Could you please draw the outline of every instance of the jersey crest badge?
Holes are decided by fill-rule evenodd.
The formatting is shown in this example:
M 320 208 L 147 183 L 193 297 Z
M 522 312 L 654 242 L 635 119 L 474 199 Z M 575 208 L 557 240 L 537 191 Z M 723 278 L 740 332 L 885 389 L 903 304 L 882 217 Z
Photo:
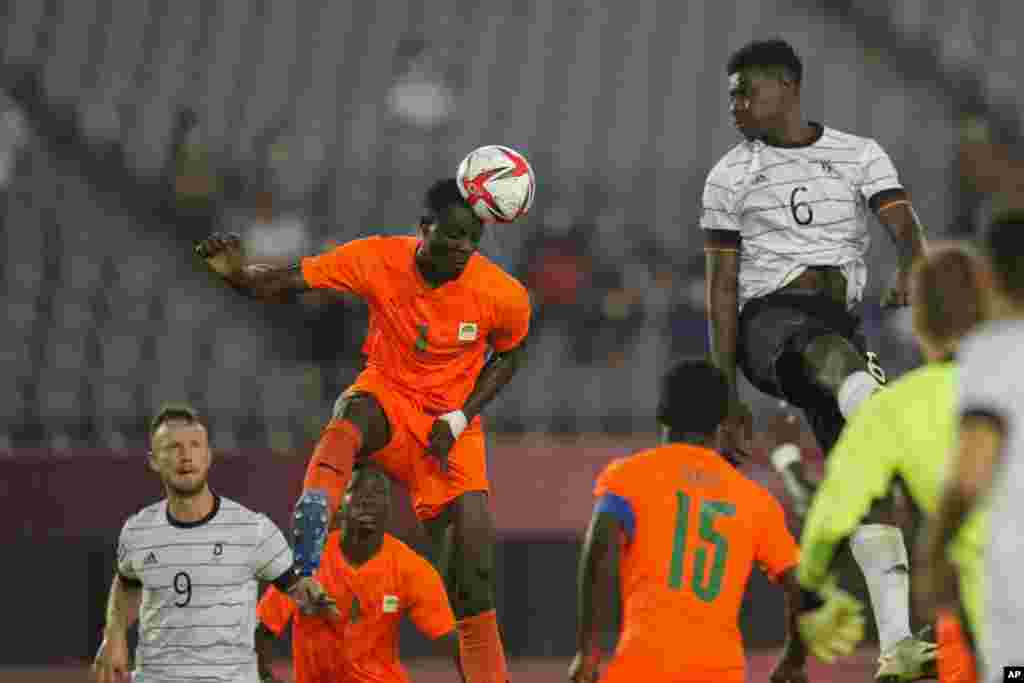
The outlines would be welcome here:
M 474 322 L 460 322 L 458 330 L 458 340 L 464 342 L 476 341 L 478 334 L 478 325 Z
M 382 608 L 382 613 L 397 613 L 399 608 L 399 598 L 395 595 L 386 595 L 383 597 Z
M 143 563 L 144 565 L 148 565 L 157 564 L 158 560 L 154 552 L 150 551 L 146 556 Z
M 764 183 L 768 181 L 768 177 L 763 173 L 758 173 L 754 178 L 751 184 L 755 185 Z
M 220 542 L 214 544 L 213 550 L 213 554 L 215 557 L 219 557 L 223 555 L 224 544 Z

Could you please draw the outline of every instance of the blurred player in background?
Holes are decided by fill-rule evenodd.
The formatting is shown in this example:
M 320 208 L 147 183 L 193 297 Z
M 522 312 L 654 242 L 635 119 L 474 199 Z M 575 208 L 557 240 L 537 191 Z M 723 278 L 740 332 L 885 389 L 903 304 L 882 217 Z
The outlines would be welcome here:
M 268 589 L 259 603 L 256 639 L 262 679 L 269 680 L 269 641 L 282 634 L 289 620 L 293 622 L 292 647 L 296 683 L 332 682 L 407 683 L 410 679 L 398 659 L 399 627 L 402 615 L 408 615 L 424 635 L 438 643 L 441 652 L 459 664 L 458 643 L 454 618 L 442 579 L 431 564 L 384 530 L 390 510 L 391 483 L 385 473 L 371 467 L 356 465 L 340 513 L 340 530 L 330 533 L 316 577 L 343 613 L 336 622 L 297 614 L 295 602 L 273 586 Z
M 229 285 L 265 301 L 276 301 L 312 288 L 332 288 L 365 298 L 370 308 L 370 325 L 364 350 L 368 356 L 367 367 L 339 399 L 310 461 L 298 507 L 303 517 L 298 523 L 316 523 L 296 538 L 296 556 L 308 573 L 316 567 L 331 513 L 336 510 L 356 459 L 371 460 L 408 487 L 417 513 L 433 540 L 436 563 L 445 579 L 457 618 L 465 673 L 472 683 L 507 683 L 507 669 L 494 606 L 494 529 L 489 506 L 484 431 L 479 414 L 512 377 L 520 365 L 531 314 L 527 292 L 519 282 L 477 251 L 484 227 L 460 193 L 454 178 L 435 182 L 426 193 L 426 215 L 420 220 L 418 237 L 373 237 L 352 241 L 332 251 L 284 268 L 246 263 L 237 236 L 214 236 L 197 245 L 197 251 Z
M 885 374 L 867 348 L 856 311 L 868 277 L 864 257 L 869 245 L 868 217 L 874 213 L 896 243 L 900 260 L 895 281 L 882 303 L 905 306 L 907 281 L 912 265 L 924 252 L 924 234 L 890 158 L 875 141 L 804 120 L 801 108 L 802 62 L 790 45 L 780 39 L 750 43 L 732 55 L 727 66 L 732 117 L 745 140 L 723 156 L 710 172 L 704 188 L 701 227 L 705 232 L 707 299 L 712 360 L 727 376 L 730 389 L 730 415 L 726 422 L 730 448 L 743 448 L 750 436 L 751 413 L 737 396 L 737 365 L 758 390 L 786 400 L 804 411 L 821 447 L 826 453 L 832 448 L 847 418 L 885 381 Z M 873 603 L 877 622 L 887 622 L 908 612 L 907 572 L 875 562 L 860 565 L 874 594 L 905 597 Z M 896 527 L 884 538 L 869 534 L 853 536 L 865 556 L 889 556 Z M 912 634 L 895 630 L 886 633 L 885 651 Z
M 948 609 L 954 606 L 948 589 L 954 573 L 949 560 L 956 560 L 960 538 L 970 532 L 973 514 L 982 503 L 988 510 L 988 543 L 984 566 L 984 599 L 985 611 L 979 636 L 983 681 L 1004 681 L 1002 666 L 1024 665 L 1021 649 L 1021 616 L 1024 612 L 1024 586 L 1021 581 L 1021 539 L 1024 526 L 1024 444 L 1020 422 L 1024 419 L 1024 388 L 1021 384 L 1021 354 L 1024 347 L 1024 213 L 1014 212 L 994 221 L 983 242 L 990 270 L 985 270 L 986 305 L 991 319 L 961 344 L 959 389 L 954 415 L 958 428 L 958 441 L 934 521 L 924 539 L 915 572 L 915 588 L 923 608 Z
M 929 364 L 910 372 L 865 403 L 847 425 L 828 458 L 827 473 L 817 491 L 803 527 L 801 560 L 798 577 L 802 587 L 815 591 L 825 582 L 839 545 L 853 535 L 875 500 L 884 498 L 897 478 L 903 480 L 914 502 L 929 516 L 935 513 L 956 432 L 953 410 L 957 369 L 955 358 L 961 339 L 982 321 L 983 303 L 978 260 L 962 247 L 945 246 L 934 249 L 916 266 L 910 287 L 915 335 Z M 952 555 L 960 569 L 960 594 L 968 633 L 978 633 L 980 623 L 982 518 L 978 514 L 957 536 Z M 898 682 L 934 677 L 936 665 L 931 646 L 912 638 L 904 638 L 883 654 L 875 680 Z M 940 619 L 938 665 L 941 681 L 964 683 L 975 680 L 973 656 L 961 633 L 955 614 L 946 614 Z M 864 555 L 863 546 L 852 544 L 859 564 L 909 565 L 903 543 L 884 525 L 865 525 L 860 532 L 890 539 L 885 554 Z M 882 642 L 896 638 L 887 631 L 908 632 L 909 622 L 894 620 L 902 615 L 891 613 L 877 624 Z M 795 418 L 775 424 L 774 440 L 791 444 L 799 427 Z M 869 583 L 872 602 L 881 599 Z
M 315 579 L 300 577 L 293 569 L 293 554 L 281 531 L 264 515 L 249 510 L 235 502 L 215 495 L 206 480 L 212 457 L 205 426 L 195 412 L 187 406 L 167 406 L 151 421 L 149 466 L 161 478 L 167 498 L 140 511 L 126 521 L 120 536 L 117 565 L 107 610 L 104 637 L 92 669 L 100 683 L 126 680 L 128 669 L 127 631 L 136 618 L 141 618 L 133 679 L 138 683 L 160 683 L 193 680 L 224 680 L 253 683 L 259 682 L 252 630 L 255 623 L 259 581 L 269 581 L 298 601 L 308 612 L 336 611 Z
M 817 634 L 819 651 L 848 653 L 863 634 L 863 616 L 836 606 L 850 596 L 833 594 L 825 604 L 812 594 L 806 602 L 794 578 L 799 549 L 786 527 L 782 506 L 768 491 L 739 473 L 736 464 L 720 454 L 721 424 L 728 410 L 729 390 L 724 374 L 705 361 L 685 361 L 672 368 L 663 379 L 657 417 L 662 427 L 663 446 L 612 462 L 598 478 L 595 489 L 597 500 L 581 557 L 578 582 L 579 611 L 576 655 L 568 675 L 576 683 L 595 681 L 601 652 L 598 641 L 602 617 L 611 613 L 614 590 L 608 579 L 619 571 L 622 608 L 622 629 L 616 652 L 601 680 L 611 683 L 641 681 L 740 683 L 745 680 L 745 659 L 738 615 L 749 574 L 755 563 L 786 592 L 788 641 L 770 680 L 779 683 L 806 681 L 804 645 L 797 633 L 798 615 L 813 618 L 824 611 L 837 624 L 842 620 L 853 629 Z

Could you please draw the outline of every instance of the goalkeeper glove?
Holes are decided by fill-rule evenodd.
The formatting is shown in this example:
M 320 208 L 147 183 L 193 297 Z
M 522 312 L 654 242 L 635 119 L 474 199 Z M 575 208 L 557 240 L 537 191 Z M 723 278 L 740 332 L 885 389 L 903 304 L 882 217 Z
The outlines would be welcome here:
M 805 591 L 805 599 L 798 617 L 798 625 L 800 636 L 810 651 L 819 659 L 827 663 L 834 661 L 836 657 L 850 655 L 864 637 L 865 627 L 864 606 L 862 602 L 837 586 L 834 577 L 830 577 L 817 593 Z

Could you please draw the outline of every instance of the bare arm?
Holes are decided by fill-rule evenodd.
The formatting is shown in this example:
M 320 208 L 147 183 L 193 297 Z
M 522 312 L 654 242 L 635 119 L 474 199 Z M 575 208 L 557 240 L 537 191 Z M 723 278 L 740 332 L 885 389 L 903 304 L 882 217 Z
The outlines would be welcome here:
M 484 367 L 478 377 L 474 387 L 462 408 L 467 420 L 471 420 L 477 415 L 494 399 L 513 377 L 522 365 L 525 359 L 524 342 L 518 346 L 503 353 L 495 353 Z
M 897 282 L 891 291 L 887 293 L 882 305 L 908 306 L 907 293 L 908 279 L 913 266 L 924 254 L 926 247 L 925 233 L 907 194 L 902 190 L 881 191 L 870 198 L 870 206 L 889 235 L 897 250 L 898 265 Z
M 249 264 L 245 262 L 240 238 L 233 234 L 216 234 L 196 244 L 195 254 L 203 259 L 208 268 L 219 276 L 231 287 L 247 295 L 265 302 L 279 302 L 288 301 L 292 295 L 310 289 L 302 274 L 299 264 L 293 264 L 285 266 L 274 266 L 266 264 Z
M 779 579 L 784 592 L 786 621 L 786 630 L 787 638 L 783 650 L 782 659 L 797 667 L 801 668 L 805 665 L 807 652 L 805 645 L 800 637 L 798 627 L 798 619 L 804 594 L 797 580 L 795 569 L 789 569 Z
M 601 654 L 599 643 L 601 629 L 608 623 L 608 616 L 612 611 L 611 598 L 617 593 L 613 581 L 618 560 L 617 553 L 617 541 L 621 532 L 620 523 L 609 513 L 595 511 L 585 538 L 578 569 L 577 586 L 577 654 L 574 663 L 578 680 L 588 681 L 595 672 Z
M 709 323 L 711 362 L 725 374 L 730 388 L 732 402 L 738 402 L 736 358 L 738 331 L 739 252 L 740 242 L 739 234 L 731 231 L 715 230 L 708 232 L 705 245 L 706 277 L 706 311 Z
M 275 634 L 261 622 L 256 627 L 254 640 L 257 657 L 259 677 L 263 681 L 274 680 L 271 664 L 273 657 L 273 643 L 276 638 Z
M 97 683 L 114 683 L 121 680 L 128 674 L 129 658 L 127 636 L 128 628 L 137 620 L 141 594 L 141 584 L 135 584 L 123 579 L 119 574 L 115 574 L 112 584 L 107 610 L 102 642 L 93 663 L 92 673 Z
M 137 621 L 141 599 L 141 584 L 134 584 L 123 579 L 119 574 L 115 574 L 112 584 L 107 608 L 104 635 L 114 635 L 127 637 L 127 630 Z

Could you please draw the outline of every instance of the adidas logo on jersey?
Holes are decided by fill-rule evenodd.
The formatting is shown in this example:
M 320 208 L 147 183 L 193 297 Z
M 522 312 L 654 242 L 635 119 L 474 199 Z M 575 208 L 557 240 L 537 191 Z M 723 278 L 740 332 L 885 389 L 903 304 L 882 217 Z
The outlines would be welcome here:
M 149 565 L 158 563 L 158 560 L 154 552 L 150 551 L 146 556 L 143 563 L 145 565 Z
M 751 184 L 755 185 L 763 183 L 768 181 L 768 177 L 762 173 L 758 173 L 754 178 Z

